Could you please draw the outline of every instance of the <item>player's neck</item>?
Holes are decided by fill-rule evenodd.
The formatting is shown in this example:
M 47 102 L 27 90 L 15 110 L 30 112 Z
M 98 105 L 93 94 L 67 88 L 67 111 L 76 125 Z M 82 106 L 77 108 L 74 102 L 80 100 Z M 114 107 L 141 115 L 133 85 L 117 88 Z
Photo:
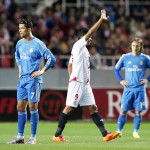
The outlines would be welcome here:
M 32 40 L 34 36 L 32 34 L 31 32 L 25 39 L 27 43 L 28 42 Z
M 141 54 L 139 53 L 134 53 L 132 52 L 133 57 L 134 56 L 137 56 Z

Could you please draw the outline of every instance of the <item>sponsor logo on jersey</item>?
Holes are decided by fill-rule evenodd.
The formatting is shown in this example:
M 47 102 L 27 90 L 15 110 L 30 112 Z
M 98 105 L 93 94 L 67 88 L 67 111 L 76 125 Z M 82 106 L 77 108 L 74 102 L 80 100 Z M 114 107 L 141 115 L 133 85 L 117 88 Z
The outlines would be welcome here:
M 128 71 L 131 72 L 141 72 L 143 70 L 140 68 L 128 68 Z
M 130 72 L 134 71 L 132 72 L 136 71 L 134 72 L 138 72 L 142 71 L 142 68 L 140 68 L 136 65 L 132 65 L 134 66 L 132 68 L 128 68 L 128 71 Z
M 20 58 L 23 59 L 30 60 L 30 57 L 28 56 L 24 53 L 21 55 L 20 54 Z

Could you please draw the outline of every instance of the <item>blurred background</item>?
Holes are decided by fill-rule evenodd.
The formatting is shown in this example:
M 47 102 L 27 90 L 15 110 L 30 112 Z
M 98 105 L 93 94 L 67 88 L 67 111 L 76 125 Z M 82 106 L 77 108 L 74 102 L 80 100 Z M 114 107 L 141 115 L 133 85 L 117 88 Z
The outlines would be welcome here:
M 150 55 L 150 0 L 141 1 L 141 0 L 99 0 L 0 0 L 0 121 L 17 121 L 16 104 L 16 87 L 18 80 L 18 73 L 14 57 L 16 43 L 19 39 L 18 26 L 18 21 L 22 18 L 27 18 L 32 20 L 34 25 L 33 30 L 33 35 L 41 39 L 57 58 L 57 62 L 55 66 L 44 74 L 44 80 L 43 89 L 41 97 L 41 101 L 39 105 L 40 119 L 47 120 L 56 121 L 65 104 L 68 82 L 67 65 L 73 43 L 77 40 L 77 30 L 83 27 L 89 28 L 97 21 L 100 16 L 100 10 L 104 8 L 106 9 L 107 13 L 110 17 L 110 21 L 103 23 L 96 33 L 94 34 L 92 43 L 89 49 L 91 56 L 90 60 L 92 69 L 91 74 L 91 83 L 96 101 L 99 108 L 99 111 L 105 119 L 116 120 L 120 109 L 120 105 L 122 90 L 122 88 L 117 81 L 113 72 L 113 68 L 120 56 L 128 52 L 129 43 L 131 38 L 135 36 L 142 37 L 144 42 L 145 54 Z M 71 117 L 73 119 L 89 119 L 90 117 L 87 110 L 79 107 L 77 112 L 73 113 Z M 147 121 L 150 117 L 150 111 L 149 109 L 143 113 L 143 118 Z M 129 119 L 132 119 L 133 113 L 129 111 Z M 149 88 L 147 88 L 147 94 L 149 99 Z

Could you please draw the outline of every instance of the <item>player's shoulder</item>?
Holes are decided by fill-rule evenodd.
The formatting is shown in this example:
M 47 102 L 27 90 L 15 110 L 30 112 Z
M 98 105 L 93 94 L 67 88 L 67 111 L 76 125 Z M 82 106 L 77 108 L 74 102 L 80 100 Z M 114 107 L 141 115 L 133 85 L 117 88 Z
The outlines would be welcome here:
M 123 54 L 121 57 L 121 59 L 126 59 L 131 57 L 132 55 L 131 51 L 130 53 Z
M 36 37 L 33 38 L 34 43 L 43 47 L 44 46 L 45 48 L 45 43 L 38 38 Z
M 18 46 L 24 43 L 24 39 L 23 38 L 19 40 L 18 40 L 17 44 Z
M 81 41 L 84 39 L 81 38 L 79 39 L 73 44 L 72 48 L 72 52 L 77 53 L 81 50 L 81 46 L 82 47 L 84 42 Z
M 125 57 L 129 57 L 133 54 L 130 52 L 122 55 Z
M 150 59 L 150 56 L 143 53 L 141 53 L 141 57 L 143 57 L 147 59 Z
M 73 47 L 78 46 L 80 43 L 80 39 L 76 41 L 73 45 Z
M 78 41 L 80 40 L 77 41 L 75 42 L 72 47 L 72 51 L 75 49 L 79 48 L 79 46 Z
M 86 36 L 82 37 L 75 42 L 74 45 L 75 46 L 79 46 L 85 43 L 85 37 Z
M 35 37 L 34 36 L 33 41 L 39 43 L 43 43 L 39 38 Z

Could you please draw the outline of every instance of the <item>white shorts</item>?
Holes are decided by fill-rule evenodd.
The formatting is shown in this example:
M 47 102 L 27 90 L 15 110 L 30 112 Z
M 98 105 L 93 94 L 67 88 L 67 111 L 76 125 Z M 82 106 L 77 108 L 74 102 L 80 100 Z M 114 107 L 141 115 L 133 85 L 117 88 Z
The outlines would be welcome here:
M 95 100 L 90 84 L 81 83 L 79 82 L 73 81 L 69 83 L 67 97 L 66 104 L 67 106 L 71 106 L 76 108 L 78 105 L 82 106 L 86 106 L 95 105 Z

